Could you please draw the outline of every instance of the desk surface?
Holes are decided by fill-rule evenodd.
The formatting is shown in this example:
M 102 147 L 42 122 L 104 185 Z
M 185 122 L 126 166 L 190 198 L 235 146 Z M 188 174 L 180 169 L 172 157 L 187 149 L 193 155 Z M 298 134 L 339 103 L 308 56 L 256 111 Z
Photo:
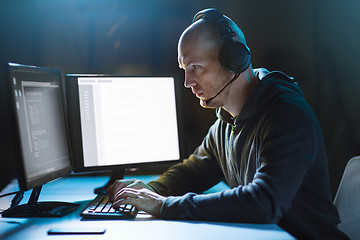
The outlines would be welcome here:
M 156 219 L 146 214 L 139 214 L 134 220 L 83 220 L 79 215 L 82 209 L 94 198 L 93 189 L 104 184 L 108 179 L 108 177 L 98 176 L 94 177 L 82 176 L 64 178 L 44 185 L 40 195 L 39 201 L 63 201 L 81 203 L 81 206 L 73 212 L 61 218 L 30 218 L 26 219 L 10 218 L 0 218 L 0 239 L 95 239 L 143 239 L 149 240 L 152 239 L 160 240 L 177 239 L 243 239 L 293 239 L 290 235 L 274 224 L 249 224 L 210 222 L 192 221 L 172 221 Z M 83 227 L 93 228 L 94 227 L 101 227 L 106 229 L 105 234 L 99 235 L 47 235 L 49 229 L 62 226 Z M 9 206 L 13 196 L 0 198 L 0 208 L 5 210 Z M 18 190 L 16 180 L 7 186 L 0 194 Z M 26 203 L 30 195 L 31 191 L 25 193 L 21 204 Z M 140 179 L 146 182 L 153 179 L 148 176 L 139 176 Z M 216 191 L 223 188 L 223 185 L 218 185 L 210 191 Z

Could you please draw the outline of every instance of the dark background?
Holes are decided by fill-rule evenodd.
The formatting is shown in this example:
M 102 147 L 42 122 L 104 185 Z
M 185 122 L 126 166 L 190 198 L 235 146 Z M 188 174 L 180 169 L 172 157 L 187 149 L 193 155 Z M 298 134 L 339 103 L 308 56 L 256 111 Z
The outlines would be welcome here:
M 0 63 L 4 64 L 8 61 L 60 69 L 64 75 L 68 73 L 98 73 L 179 75 L 182 82 L 182 71 L 178 69 L 177 56 L 177 42 L 181 33 L 191 22 L 193 15 L 199 10 L 210 7 L 215 7 L 233 19 L 243 30 L 252 53 L 253 66 L 283 71 L 297 80 L 302 88 L 308 101 L 315 111 L 323 129 L 329 160 L 332 191 L 335 193 L 347 161 L 353 156 L 359 155 L 360 135 L 360 112 L 357 105 L 360 101 L 359 73 L 360 63 L 360 2 L 356 0 L 305 0 L 301 1 L 277 0 L 234 0 L 224 1 L 136 0 L 1 0 L 0 5 Z M 193 151 L 200 142 L 215 119 L 214 110 L 203 110 L 189 90 L 184 92 L 183 99 L 188 154 Z M 2 136 L 0 150 L 1 171 L 0 180 L 5 179 L 13 170 L 7 161 L 7 155 L 4 147 L 7 140 Z M 0 81 L 4 81 L 4 70 L 0 67 Z M 7 112 L 1 112 L 2 119 Z

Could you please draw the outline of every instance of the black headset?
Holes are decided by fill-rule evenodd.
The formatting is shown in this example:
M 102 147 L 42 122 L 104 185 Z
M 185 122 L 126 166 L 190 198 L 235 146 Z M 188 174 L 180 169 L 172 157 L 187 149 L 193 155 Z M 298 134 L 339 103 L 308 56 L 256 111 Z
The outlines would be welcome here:
M 207 20 L 217 25 L 220 31 L 221 37 L 224 41 L 223 45 L 221 48 L 219 58 L 222 67 L 229 72 L 236 74 L 239 74 L 245 71 L 248 67 L 250 63 L 250 51 L 248 47 L 244 44 L 240 42 L 233 39 L 236 35 L 235 31 L 232 30 L 223 14 L 217 10 L 213 8 L 209 8 L 201 11 L 196 14 L 193 19 L 193 23 L 201 19 Z

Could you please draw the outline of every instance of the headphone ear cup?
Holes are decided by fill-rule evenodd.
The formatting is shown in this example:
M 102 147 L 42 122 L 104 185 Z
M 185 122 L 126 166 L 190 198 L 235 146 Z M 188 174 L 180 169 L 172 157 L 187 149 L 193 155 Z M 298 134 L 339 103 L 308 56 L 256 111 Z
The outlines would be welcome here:
M 223 46 L 220 52 L 220 62 L 223 68 L 228 71 L 235 74 L 240 73 L 241 73 L 247 69 L 250 63 L 251 56 L 250 55 L 250 51 L 247 46 L 246 46 L 242 43 L 237 41 L 229 40 Z

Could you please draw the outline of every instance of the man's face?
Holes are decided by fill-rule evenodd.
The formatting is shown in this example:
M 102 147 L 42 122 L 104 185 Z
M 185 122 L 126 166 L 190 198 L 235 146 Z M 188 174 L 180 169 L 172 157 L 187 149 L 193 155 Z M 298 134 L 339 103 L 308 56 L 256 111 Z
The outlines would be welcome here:
M 187 40 L 179 43 L 178 52 L 178 57 L 179 67 L 185 70 L 185 77 L 184 86 L 187 88 L 191 88 L 192 91 L 200 101 L 201 106 L 206 107 L 217 108 L 224 105 L 226 91 L 222 92 L 217 98 L 212 101 L 210 106 L 207 105 L 205 101 L 216 95 L 227 82 L 231 79 L 232 75 L 222 68 L 219 61 L 219 54 L 218 52 L 211 43 Z

